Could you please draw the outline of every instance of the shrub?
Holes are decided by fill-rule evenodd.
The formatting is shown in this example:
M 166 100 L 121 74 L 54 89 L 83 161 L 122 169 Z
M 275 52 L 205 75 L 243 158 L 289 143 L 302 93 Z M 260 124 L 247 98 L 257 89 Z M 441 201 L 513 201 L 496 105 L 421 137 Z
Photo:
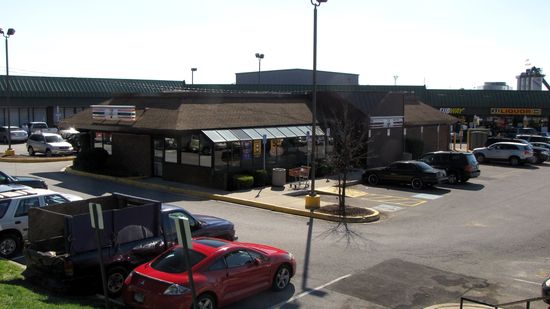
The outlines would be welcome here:
M 405 144 L 406 144 L 405 151 L 412 154 L 412 158 L 414 159 L 419 158 L 421 154 L 422 155 L 424 148 L 424 143 L 422 140 L 414 139 L 408 139 L 407 137 Z
M 254 186 L 257 187 L 261 187 L 266 185 L 268 181 L 268 174 L 266 170 L 261 169 L 259 170 L 254 171 L 253 177 L 254 179 Z
M 331 165 L 325 162 L 318 162 L 316 166 L 316 177 L 321 177 L 332 174 L 334 169 Z
M 247 175 L 237 174 L 233 176 L 233 188 L 236 190 L 245 189 L 251 189 L 254 183 L 254 177 L 250 175 Z
M 80 152 L 77 155 L 77 156 L 73 162 L 73 166 L 77 169 L 85 171 L 94 172 L 101 171 L 105 169 L 107 165 L 107 161 L 109 156 L 108 152 L 102 148 L 94 148 L 89 150 Z

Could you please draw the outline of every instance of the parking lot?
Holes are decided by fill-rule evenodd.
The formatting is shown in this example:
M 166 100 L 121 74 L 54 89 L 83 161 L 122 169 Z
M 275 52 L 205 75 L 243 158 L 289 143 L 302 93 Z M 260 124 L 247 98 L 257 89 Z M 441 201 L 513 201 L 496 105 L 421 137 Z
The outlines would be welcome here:
M 80 195 L 86 198 L 116 191 L 169 202 L 185 208 L 192 212 L 215 215 L 233 221 L 240 240 L 270 244 L 284 248 L 294 253 L 298 260 L 298 268 L 290 289 L 282 294 L 265 292 L 236 303 L 228 308 L 265 308 L 275 306 L 314 308 L 335 308 L 349 306 L 364 308 L 421 308 L 438 303 L 455 302 L 462 295 L 498 302 L 537 297 L 540 293 L 540 282 L 549 275 L 547 242 L 550 193 L 544 180 L 550 178 L 550 164 L 511 167 L 505 164 L 484 164 L 480 166 L 481 176 L 470 180 L 468 184 L 446 185 L 416 191 L 407 186 L 382 185 L 373 187 L 360 184 L 350 187 L 348 204 L 378 209 L 382 215 L 380 220 L 374 223 L 350 225 L 351 233 L 345 233 L 334 223 L 300 217 L 229 203 L 199 199 L 183 195 L 138 188 L 60 173 L 61 169 L 71 162 L 39 163 L 38 164 L 0 163 L 0 170 L 16 175 L 32 175 L 44 178 L 52 190 Z M 335 201 L 335 196 L 323 194 L 323 201 Z M 545 308 L 537 304 L 532 304 L 530 308 Z

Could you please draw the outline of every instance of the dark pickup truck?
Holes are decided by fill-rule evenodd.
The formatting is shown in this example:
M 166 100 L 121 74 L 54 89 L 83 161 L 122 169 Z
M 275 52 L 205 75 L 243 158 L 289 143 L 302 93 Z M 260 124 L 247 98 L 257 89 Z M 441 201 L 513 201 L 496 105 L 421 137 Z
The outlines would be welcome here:
M 160 202 L 117 193 L 111 195 L 44 207 L 29 209 L 29 221 L 28 240 L 23 251 L 26 261 L 27 267 L 23 274 L 26 279 L 54 290 L 62 292 L 74 290 L 93 292 L 100 286 L 101 280 L 95 237 L 95 233 L 91 227 L 88 203 L 98 203 L 102 205 L 104 224 L 102 232 L 102 254 L 107 276 L 107 287 L 110 295 L 115 296 L 120 293 L 125 277 L 137 266 L 153 258 L 177 242 L 177 237 L 174 220 L 168 217 L 172 215 L 186 216 L 189 220 L 193 237 L 206 236 L 236 240 L 233 223 L 216 217 L 201 215 L 193 215 L 178 206 L 165 205 Z

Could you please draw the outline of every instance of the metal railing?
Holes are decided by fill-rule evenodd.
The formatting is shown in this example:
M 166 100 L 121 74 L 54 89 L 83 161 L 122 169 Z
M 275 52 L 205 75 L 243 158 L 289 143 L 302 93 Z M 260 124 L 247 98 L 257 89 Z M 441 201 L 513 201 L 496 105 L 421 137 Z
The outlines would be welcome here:
M 477 300 L 468 298 L 466 297 L 461 297 L 460 300 L 460 309 L 464 308 L 463 307 L 464 301 L 470 302 L 483 305 L 490 307 L 494 307 L 496 309 L 508 306 L 514 305 L 521 304 L 525 303 L 526 309 L 529 309 L 530 307 L 531 302 L 533 302 L 545 300 L 550 300 L 550 296 L 544 296 L 546 297 L 541 297 L 531 298 L 515 301 L 506 303 L 498 304 L 492 304 Z

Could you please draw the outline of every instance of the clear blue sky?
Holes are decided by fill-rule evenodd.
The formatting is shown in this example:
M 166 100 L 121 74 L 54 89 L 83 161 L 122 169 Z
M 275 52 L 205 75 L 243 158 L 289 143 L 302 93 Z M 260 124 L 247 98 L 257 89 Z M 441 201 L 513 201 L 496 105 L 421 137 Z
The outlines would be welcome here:
M 312 69 L 313 7 L 309 0 L 279 0 L 275 1 L 253 0 L 96 0 L 92 1 L 68 0 L 0 0 L 0 28 L 15 28 L 16 34 L 9 39 L 10 75 L 21 75 L 185 80 L 190 84 L 192 67 L 198 68 L 193 77 L 198 84 L 235 83 L 235 73 L 257 71 L 259 65 L 254 53 L 263 53 L 262 70 L 272 70 L 298 68 Z M 394 84 L 394 75 L 398 76 L 397 85 L 426 85 L 431 89 L 477 88 L 487 81 L 502 81 L 516 89 L 516 76 L 526 69 L 526 59 L 550 75 L 550 17 L 550 0 L 392 0 L 376 1 L 354 0 L 329 0 L 318 8 L 318 70 L 333 71 L 359 74 L 360 85 Z M 4 49 L 1 45 L 0 74 L 5 74 Z

